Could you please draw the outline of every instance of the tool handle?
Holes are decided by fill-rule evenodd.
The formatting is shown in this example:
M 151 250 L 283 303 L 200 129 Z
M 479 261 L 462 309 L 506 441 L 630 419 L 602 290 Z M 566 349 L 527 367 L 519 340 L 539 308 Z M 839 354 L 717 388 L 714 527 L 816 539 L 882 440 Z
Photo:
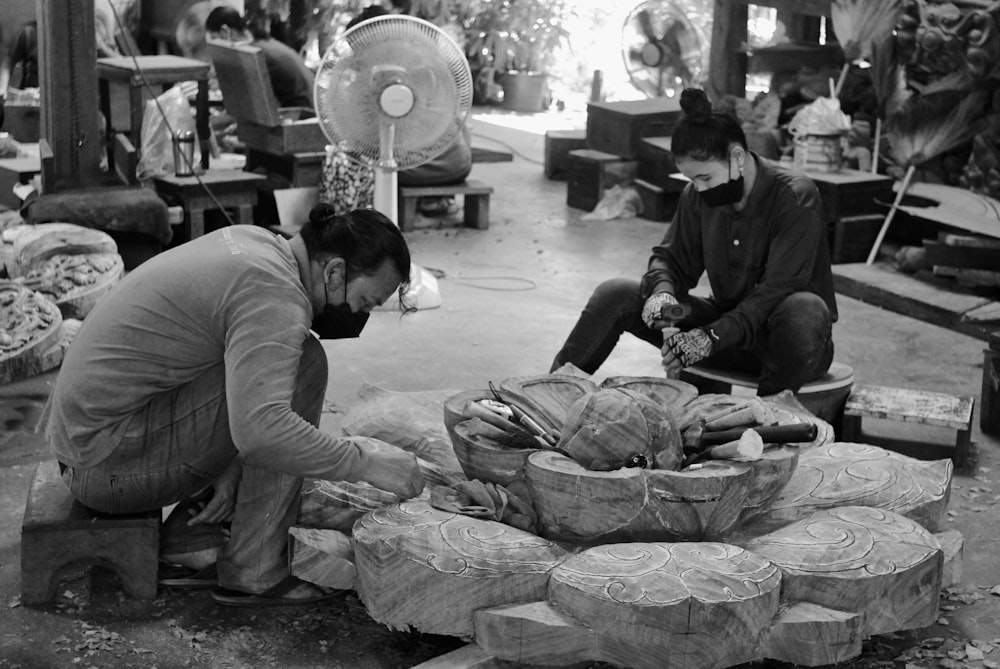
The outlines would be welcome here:
M 811 422 L 771 426 L 744 427 L 712 432 L 705 432 L 702 439 L 702 448 L 726 443 L 739 439 L 745 430 L 752 429 L 756 431 L 765 443 L 790 443 L 809 442 L 816 439 L 818 432 L 816 424 Z

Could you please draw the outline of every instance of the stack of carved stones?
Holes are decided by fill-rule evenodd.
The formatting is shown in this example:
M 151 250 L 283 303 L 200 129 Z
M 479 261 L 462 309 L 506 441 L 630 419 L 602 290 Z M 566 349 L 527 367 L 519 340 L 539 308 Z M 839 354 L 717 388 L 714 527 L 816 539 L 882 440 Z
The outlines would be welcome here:
M 8 383 L 28 378 L 57 367 L 83 319 L 100 299 L 124 275 L 124 264 L 113 239 L 104 232 L 66 223 L 47 223 L 36 225 L 18 225 L 4 230 L 0 267 L 4 271 L 0 281 L 0 383 Z

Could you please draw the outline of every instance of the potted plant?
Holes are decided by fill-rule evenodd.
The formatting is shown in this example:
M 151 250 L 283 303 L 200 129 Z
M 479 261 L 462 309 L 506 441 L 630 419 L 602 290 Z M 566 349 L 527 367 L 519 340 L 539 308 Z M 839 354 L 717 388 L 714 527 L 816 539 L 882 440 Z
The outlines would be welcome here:
M 489 102 L 497 97 L 496 85 L 502 86 L 504 106 L 512 110 L 534 112 L 544 110 L 547 94 L 546 77 L 558 49 L 566 43 L 569 35 L 564 23 L 574 14 L 570 0 L 479 0 L 466 7 L 463 23 L 466 27 L 466 53 L 476 80 L 476 92 L 480 102 Z

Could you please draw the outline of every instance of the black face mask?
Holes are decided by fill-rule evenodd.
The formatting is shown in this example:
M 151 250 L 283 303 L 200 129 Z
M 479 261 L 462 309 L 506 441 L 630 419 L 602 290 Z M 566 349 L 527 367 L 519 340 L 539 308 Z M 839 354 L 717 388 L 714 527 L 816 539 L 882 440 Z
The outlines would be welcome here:
M 732 179 L 715 187 L 701 191 L 699 195 L 704 203 L 710 207 L 716 207 L 734 204 L 740 201 L 743 197 L 744 179 L 742 175 L 736 179 Z
M 312 330 L 316 332 L 320 339 L 358 338 L 365 326 L 370 314 L 364 312 L 356 313 L 352 312 L 349 304 L 345 303 L 338 305 L 334 305 L 327 303 L 321 313 L 315 317 L 312 323 Z

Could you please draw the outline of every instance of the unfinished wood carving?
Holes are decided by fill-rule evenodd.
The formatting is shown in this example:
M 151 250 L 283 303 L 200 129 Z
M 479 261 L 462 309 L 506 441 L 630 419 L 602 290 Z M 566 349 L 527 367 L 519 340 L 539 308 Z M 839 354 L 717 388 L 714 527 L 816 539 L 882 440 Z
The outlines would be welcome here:
M 62 321 L 62 317 L 57 307 L 51 302 L 18 282 L 0 280 L 0 383 L 7 383 L 31 377 L 41 372 L 48 352 L 53 346 L 58 346 Z
M 413 628 L 429 633 L 471 637 L 473 633 L 473 614 L 477 609 L 544 598 L 550 572 L 567 552 L 550 541 L 498 522 L 482 520 L 434 509 L 425 502 L 414 500 L 378 510 L 364 516 L 354 527 L 355 562 L 358 572 L 358 593 L 373 619 L 394 628 Z
M 374 619 L 390 626 L 475 639 L 477 646 L 500 660 L 555 666 L 597 661 L 634 669 L 713 669 L 769 659 L 805 666 L 835 664 L 858 656 L 865 636 L 930 625 L 935 619 L 940 588 L 960 575 L 961 537 L 931 534 L 940 527 L 950 492 L 951 467 L 949 461 L 923 462 L 864 444 L 831 443 L 832 429 L 820 420 L 814 442 L 770 449 L 759 462 L 710 461 L 697 468 L 677 471 L 633 468 L 594 472 L 552 449 L 522 449 L 525 454 L 489 444 L 491 424 L 473 431 L 468 417 L 451 422 L 457 454 L 471 443 L 473 457 L 491 447 L 495 457 L 511 456 L 507 475 L 523 477 L 539 517 L 540 537 L 497 523 L 437 510 L 417 499 L 367 513 L 355 525 L 353 538 L 360 596 Z M 717 395 L 685 400 L 676 410 L 679 422 L 693 422 L 744 399 Z M 769 405 L 770 416 L 788 422 L 818 420 L 780 397 Z M 451 408 L 460 419 L 461 403 L 478 392 L 463 395 Z M 494 458 L 482 470 L 498 467 Z
M 8 276 L 23 283 L 52 301 L 57 305 L 65 318 L 83 319 L 103 295 L 120 280 L 124 273 L 124 265 L 114 241 L 107 233 L 67 223 L 44 223 L 46 224 L 16 226 L 4 231 L 6 265 Z

